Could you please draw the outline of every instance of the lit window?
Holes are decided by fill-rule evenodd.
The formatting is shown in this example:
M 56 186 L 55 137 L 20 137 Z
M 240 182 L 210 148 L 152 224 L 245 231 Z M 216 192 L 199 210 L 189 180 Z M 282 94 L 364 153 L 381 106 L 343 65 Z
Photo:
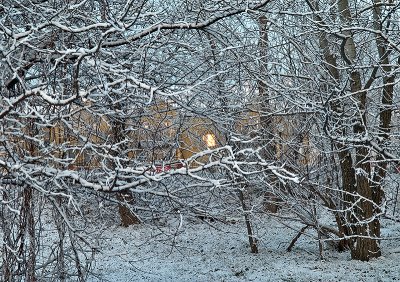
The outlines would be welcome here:
M 215 147 L 216 145 L 216 139 L 214 134 L 209 133 L 205 135 L 202 138 L 205 143 L 206 143 L 207 147 Z

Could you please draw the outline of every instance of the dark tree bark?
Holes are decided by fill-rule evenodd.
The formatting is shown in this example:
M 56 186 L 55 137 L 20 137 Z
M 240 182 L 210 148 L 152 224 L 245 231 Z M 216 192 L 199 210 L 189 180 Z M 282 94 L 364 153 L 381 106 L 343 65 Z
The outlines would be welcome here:
M 118 208 L 119 213 L 122 226 L 126 227 L 140 223 L 139 218 L 131 211 L 130 207 L 133 207 L 134 202 L 134 198 L 132 194 L 129 190 L 125 190 L 127 191 L 117 192 L 117 200 L 119 201 Z M 125 145 L 123 144 L 124 138 L 125 125 L 123 121 L 117 120 L 112 123 L 113 125 L 112 131 L 114 144 L 117 144 L 118 150 L 113 153 L 117 156 L 120 154 L 124 153 L 124 149 Z M 124 165 L 124 163 L 121 164 Z M 112 165 L 115 166 L 115 164 Z

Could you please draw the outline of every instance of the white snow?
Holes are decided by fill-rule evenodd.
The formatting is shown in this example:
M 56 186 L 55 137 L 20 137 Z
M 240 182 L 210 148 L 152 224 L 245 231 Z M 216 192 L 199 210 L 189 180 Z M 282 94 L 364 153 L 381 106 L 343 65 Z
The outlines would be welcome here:
M 333 249 L 328 247 L 324 250 L 324 260 L 319 259 L 317 242 L 308 236 L 302 236 L 291 252 L 286 252 L 286 248 L 298 231 L 289 229 L 270 219 L 258 220 L 256 228 L 259 241 L 259 254 L 251 254 L 249 250 L 244 223 L 229 224 L 217 223 L 187 223 L 182 226 L 180 233 L 177 237 L 166 236 L 166 232 L 172 234 L 177 230 L 172 227 L 155 228 L 154 226 L 141 225 L 125 228 L 115 225 L 107 229 L 100 237 L 101 252 L 97 256 L 93 269 L 96 276 L 91 276 L 89 281 L 111 281 L 115 282 L 132 281 L 400 281 L 400 244 L 394 240 L 384 240 L 382 243 L 383 257 L 367 262 L 351 261 L 349 252 L 340 253 Z M 384 236 L 399 237 L 400 229 L 394 222 L 384 222 L 382 230 Z M 217 227 L 212 229 L 211 224 Z

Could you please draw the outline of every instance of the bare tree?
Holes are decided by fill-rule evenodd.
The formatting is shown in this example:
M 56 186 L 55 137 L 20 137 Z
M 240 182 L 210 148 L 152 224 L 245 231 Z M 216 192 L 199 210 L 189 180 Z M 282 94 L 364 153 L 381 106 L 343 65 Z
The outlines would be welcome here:
M 56 277 L 62 280 L 74 275 L 86 280 L 93 250 L 78 226 L 84 222 L 78 199 L 87 192 L 114 201 L 112 195 L 118 194 L 122 224 L 126 226 L 146 219 L 186 214 L 224 219 L 207 199 L 229 198 L 230 211 L 240 210 L 245 220 L 252 252 L 257 252 L 255 231 L 252 227 L 252 211 L 262 207 L 256 201 L 260 195 L 285 209 L 295 218 L 318 232 L 317 241 L 326 235 L 339 242 L 339 249 L 350 248 L 354 259 L 367 260 L 380 255 L 380 218 L 385 212 L 384 184 L 391 164 L 398 163 L 394 148 L 398 143 L 398 133 L 393 134 L 393 115 L 395 108 L 399 51 L 399 23 L 393 20 L 400 12 L 394 2 L 368 4 L 342 0 L 332 3 L 320 1 L 292 1 L 286 3 L 270 0 L 250 1 L 127 1 L 123 0 L 62 2 L 57 0 L 31 1 L 4 0 L 0 5 L 0 92 L 0 178 L 3 248 L 3 280 L 23 278 L 30 281 Z M 51 210 L 54 216 L 47 235 L 54 231 L 59 238 L 57 246 L 43 246 L 45 231 L 44 214 Z M 328 210 L 337 222 L 336 229 L 319 221 L 319 213 Z

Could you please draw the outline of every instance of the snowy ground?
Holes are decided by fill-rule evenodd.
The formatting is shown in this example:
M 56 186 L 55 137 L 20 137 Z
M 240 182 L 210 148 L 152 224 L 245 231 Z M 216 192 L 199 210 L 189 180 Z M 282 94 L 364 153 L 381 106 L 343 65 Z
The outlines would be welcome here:
M 297 232 L 280 225 L 271 219 L 266 219 L 261 225 L 260 221 L 256 227 L 260 239 L 259 246 L 259 254 L 250 254 L 243 223 L 229 224 L 213 223 L 218 229 L 212 228 L 206 223 L 190 223 L 182 226 L 179 236 L 172 238 L 165 235 L 165 229 L 161 230 L 150 226 L 140 225 L 127 228 L 112 225 L 100 235 L 101 252 L 97 256 L 93 269 L 96 276 L 91 276 L 89 280 L 93 282 L 104 281 L 110 281 L 114 282 L 123 281 L 400 281 L 400 241 L 395 239 L 382 241 L 383 254 L 381 258 L 368 262 L 351 261 L 349 252 L 339 253 L 330 248 L 325 248 L 323 261 L 318 258 L 318 245 L 314 240 L 306 236 L 302 236 L 291 253 L 286 252 L 286 248 Z M 383 222 L 382 235 L 400 238 L 400 227 L 392 222 Z

